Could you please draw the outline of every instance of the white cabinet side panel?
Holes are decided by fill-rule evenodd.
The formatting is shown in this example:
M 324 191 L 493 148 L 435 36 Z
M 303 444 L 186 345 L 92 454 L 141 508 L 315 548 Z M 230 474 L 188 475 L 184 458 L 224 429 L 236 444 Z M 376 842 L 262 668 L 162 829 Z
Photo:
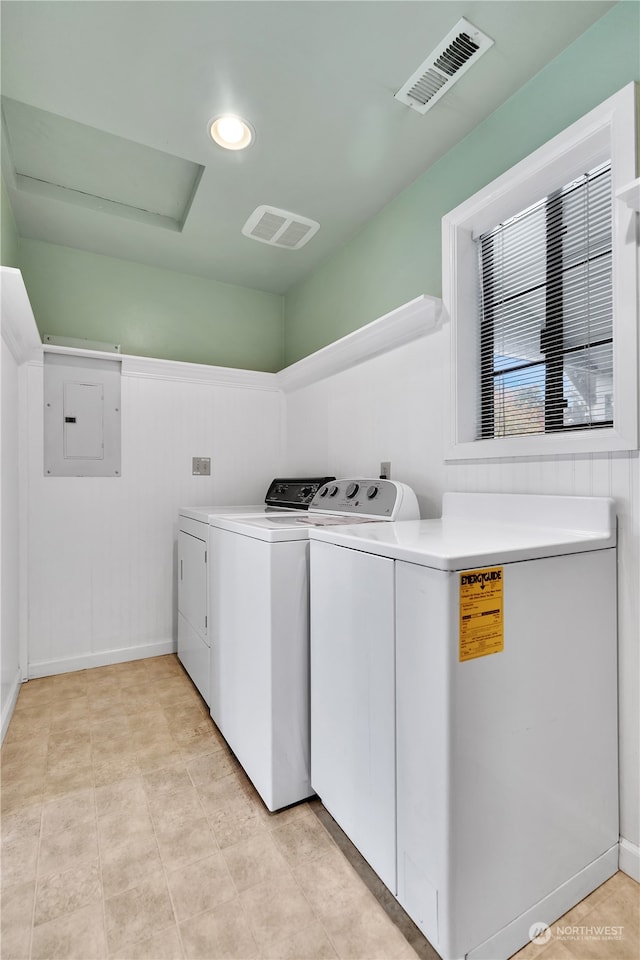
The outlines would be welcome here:
M 445 903 L 449 894 L 449 870 L 448 857 L 451 841 L 449 832 L 451 723 L 450 686 L 447 680 L 450 643 L 452 639 L 451 609 L 457 574 L 398 561 L 396 568 L 397 789 L 398 900 L 431 943 L 439 948 L 438 902 Z
M 326 807 L 390 890 L 396 893 L 395 792 L 395 712 L 394 561 L 319 542 L 311 541 L 311 677 L 312 785 Z
M 618 842 L 616 577 L 614 549 L 503 565 L 504 651 L 459 663 L 456 642 L 449 649 L 449 671 L 451 678 L 451 865 L 452 872 L 447 935 L 450 957 L 464 955 L 588 866 Z

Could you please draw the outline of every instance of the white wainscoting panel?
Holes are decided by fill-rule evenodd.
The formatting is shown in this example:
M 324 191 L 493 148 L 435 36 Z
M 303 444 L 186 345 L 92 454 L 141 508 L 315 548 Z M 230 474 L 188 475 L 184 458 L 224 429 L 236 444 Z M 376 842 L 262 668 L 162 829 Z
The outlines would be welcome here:
M 29 676 L 38 676 L 168 652 L 175 648 L 175 532 L 178 508 L 185 505 L 262 502 L 269 480 L 282 472 L 282 394 L 260 373 L 256 378 L 257 387 L 187 377 L 180 381 L 175 364 L 170 378 L 161 364 L 158 377 L 153 377 L 153 364 L 147 363 L 143 374 L 122 374 L 122 476 L 118 478 L 64 478 L 43 476 L 42 431 L 42 365 L 29 364 L 29 507 L 28 530 L 29 624 Z M 212 458 L 212 477 L 191 476 L 193 456 Z
M 410 484 L 417 493 L 422 517 L 439 516 L 442 488 L 442 430 L 441 397 L 445 340 L 443 331 L 439 329 L 411 342 L 316 383 L 286 393 L 287 472 L 292 474 L 321 469 L 337 476 L 378 476 L 381 461 L 391 461 L 391 478 Z
M 1 545 L 0 569 L 1 573 L 0 667 L 1 741 L 4 737 L 10 720 L 21 681 L 20 658 L 20 553 L 19 530 L 20 503 L 19 496 L 19 431 L 18 408 L 20 368 L 3 337 L 0 342 L 1 422 L 1 448 L 0 455 L 2 466 L 0 515 Z

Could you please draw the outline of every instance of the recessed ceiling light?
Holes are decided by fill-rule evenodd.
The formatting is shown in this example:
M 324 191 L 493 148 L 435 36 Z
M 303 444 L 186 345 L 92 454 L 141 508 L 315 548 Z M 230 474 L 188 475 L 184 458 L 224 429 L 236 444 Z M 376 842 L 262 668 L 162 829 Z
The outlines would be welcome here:
M 253 128 L 244 120 L 236 116 L 230 115 L 222 115 L 211 121 L 209 125 L 209 133 L 213 140 L 222 147 L 229 150 L 243 150 L 253 142 L 254 136 Z

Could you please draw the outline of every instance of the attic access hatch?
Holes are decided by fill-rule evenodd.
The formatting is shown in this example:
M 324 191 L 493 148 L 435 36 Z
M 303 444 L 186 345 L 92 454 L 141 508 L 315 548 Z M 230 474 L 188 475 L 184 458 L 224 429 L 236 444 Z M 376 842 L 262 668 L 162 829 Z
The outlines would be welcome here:
M 483 33 L 465 18 L 461 18 L 456 25 L 422 64 L 416 70 L 398 92 L 394 95 L 396 99 L 422 114 L 426 113 L 475 62 L 493 45 L 494 41 Z
M 242 234 L 252 239 L 265 243 L 283 248 L 295 250 L 305 245 L 320 228 L 320 224 L 313 220 L 294 213 L 266 205 L 260 205 L 250 216 L 242 228 Z

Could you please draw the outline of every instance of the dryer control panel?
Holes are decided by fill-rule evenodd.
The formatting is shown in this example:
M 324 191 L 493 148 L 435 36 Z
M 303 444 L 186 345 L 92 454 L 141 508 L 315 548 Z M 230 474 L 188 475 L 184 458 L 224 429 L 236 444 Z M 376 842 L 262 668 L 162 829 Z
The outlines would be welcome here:
M 276 478 L 271 482 L 265 498 L 265 503 L 269 506 L 280 510 L 291 508 L 300 510 L 308 508 L 319 489 L 329 481 L 334 481 L 335 477 L 323 477 L 301 478 Z

